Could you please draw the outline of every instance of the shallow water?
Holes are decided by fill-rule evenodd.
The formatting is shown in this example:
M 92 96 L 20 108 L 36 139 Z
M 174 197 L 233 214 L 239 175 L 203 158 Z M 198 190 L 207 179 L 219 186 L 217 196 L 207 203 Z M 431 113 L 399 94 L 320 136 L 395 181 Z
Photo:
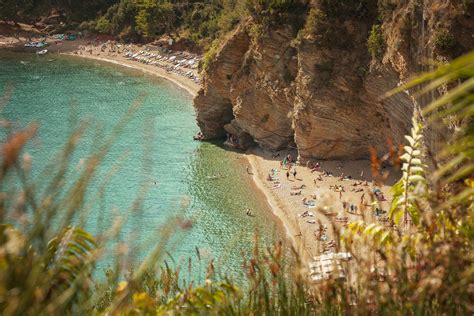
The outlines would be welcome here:
M 89 156 L 92 145 L 104 139 L 137 98 L 143 97 L 140 107 L 104 159 L 88 191 L 92 196 L 96 194 L 114 166 L 120 167 L 111 177 L 100 201 L 94 204 L 86 220 L 85 228 L 93 234 L 108 228 L 120 217 L 126 220 L 119 238 L 138 259 L 143 259 L 160 240 L 160 234 L 170 217 L 180 214 L 192 221 L 192 227 L 184 231 L 177 228 L 167 247 L 176 264 L 187 267 L 189 256 L 195 263 L 190 278 L 201 281 L 205 273 L 206 262 L 197 263 L 196 246 L 204 262 L 214 258 L 219 272 L 242 280 L 242 252 L 247 255 L 251 252 L 256 227 L 263 237 L 263 243 L 269 244 L 275 236 L 280 239 L 282 234 L 260 192 L 257 192 L 245 170 L 244 162 L 238 154 L 225 150 L 214 144 L 192 141 L 192 135 L 197 131 L 191 96 L 183 90 L 166 81 L 150 77 L 137 72 L 100 63 L 56 56 L 54 62 L 47 62 L 52 56 L 40 57 L 30 54 L 16 54 L 2 52 L 0 56 L 0 95 L 9 84 L 14 88 L 12 98 L 2 111 L 1 117 L 13 122 L 20 128 L 35 120 L 40 126 L 38 135 L 26 151 L 33 156 L 33 177 L 41 185 L 47 177 L 48 165 L 59 152 L 77 122 L 87 122 L 87 127 L 71 163 L 71 179 L 78 173 L 85 158 Z M 135 197 L 148 187 L 141 210 L 133 210 L 131 206 Z M 110 256 L 106 256 L 99 264 L 99 271 L 112 264 Z M 245 208 L 251 208 L 256 215 L 253 219 L 245 214 Z M 109 243 L 107 249 L 109 254 L 115 250 L 114 243 Z M 3 129 L 1 136 L 6 137 Z

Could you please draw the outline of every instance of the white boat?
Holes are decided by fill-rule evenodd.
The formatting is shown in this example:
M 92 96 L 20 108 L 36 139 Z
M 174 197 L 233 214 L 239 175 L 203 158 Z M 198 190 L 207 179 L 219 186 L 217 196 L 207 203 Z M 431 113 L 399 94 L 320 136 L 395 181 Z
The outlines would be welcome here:
M 38 51 L 37 54 L 38 55 L 45 55 L 49 52 L 48 51 L 47 49 L 43 49 L 45 50 Z

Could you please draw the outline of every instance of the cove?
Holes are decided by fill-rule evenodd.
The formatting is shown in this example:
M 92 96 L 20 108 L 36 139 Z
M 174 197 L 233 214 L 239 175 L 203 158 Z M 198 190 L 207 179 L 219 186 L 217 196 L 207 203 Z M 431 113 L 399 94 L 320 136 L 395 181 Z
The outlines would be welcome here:
M 183 230 L 177 227 L 167 245 L 169 263 L 186 268 L 190 257 L 194 263 L 192 271 L 188 277 L 198 282 L 203 280 L 207 263 L 214 258 L 217 272 L 239 280 L 243 278 L 242 257 L 251 254 L 256 228 L 260 233 L 262 246 L 271 244 L 273 240 L 282 238 L 281 228 L 275 221 L 262 195 L 255 187 L 245 168 L 245 161 L 236 153 L 225 150 L 215 144 L 195 142 L 191 137 L 197 130 L 191 96 L 180 88 L 164 80 L 107 64 L 58 56 L 53 61 L 30 54 L 0 52 L 0 94 L 9 86 L 13 87 L 12 97 L 2 110 L 1 117 L 13 123 L 18 128 L 27 126 L 31 121 L 39 124 L 38 134 L 26 150 L 33 158 L 32 177 L 41 188 L 48 173 L 47 166 L 59 152 L 73 130 L 75 121 L 86 122 L 87 126 L 70 164 L 71 173 L 80 169 L 82 161 L 87 157 L 96 141 L 108 135 L 133 102 L 140 98 L 141 105 L 103 160 L 88 191 L 92 194 L 99 192 L 104 179 L 108 179 L 99 201 L 88 213 L 84 228 L 92 234 L 111 227 L 120 217 L 124 220 L 119 239 L 140 263 L 160 240 L 160 232 L 173 216 L 182 215 L 191 222 L 190 228 Z M 116 250 L 113 242 L 106 249 L 108 253 L 99 263 L 97 271 L 101 271 L 112 264 L 110 256 Z M 147 188 L 140 211 L 135 211 L 130 205 Z M 256 216 L 248 217 L 245 211 L 249 207 Z M 1 135 L 4 140 L 7 134 L 2 129 Z M 117 165 L 118 171 L 110 172 Z

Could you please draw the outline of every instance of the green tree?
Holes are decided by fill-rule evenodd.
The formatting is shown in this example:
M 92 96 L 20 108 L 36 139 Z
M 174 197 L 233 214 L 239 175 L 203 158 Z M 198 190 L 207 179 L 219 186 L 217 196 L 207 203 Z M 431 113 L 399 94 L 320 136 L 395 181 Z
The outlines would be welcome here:
M 135 19 L 137 32 L 148 38 L 168 32 L 173 28 L 175 21 L 175 15 L 173 10 L 173 6 L 170 2 L 157 0 L 136 0 L 136 4 L 138 8 L 138 13 Z
M 29 0 L 0 0 L 0 20 L 6 22 L 11 21 L 16 24 L 20 18 L 23 13 L 29 11 L 33 6 L 35 1 Z

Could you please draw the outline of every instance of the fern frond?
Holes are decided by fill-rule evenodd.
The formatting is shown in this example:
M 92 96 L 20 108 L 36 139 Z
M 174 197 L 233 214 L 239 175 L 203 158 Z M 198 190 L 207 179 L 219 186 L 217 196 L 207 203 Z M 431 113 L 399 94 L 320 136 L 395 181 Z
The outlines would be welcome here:
M 421 197 L 426 194 L 427 188 L 427 181 L 425 177 L 425 166 L 423 162 L 422 150 L 423 146 L 422 126 L 414 116 L 411 136 L 404 136 L 408 142 L 408 146 L 404 146 L 404 153 L 400 158 L 403 162 L 401 170 L 403 174 L 398 183 L 393 186 L 392 191 L 394 196 L 389 213 L 390 218 L 398 225 L 402 224 L 402 219 L 405 226 L 407 226 L 411 220 L 415 225 L 419 225 L 420 213 L 417 201 Z
M 452 135 L 449 135 L 449 143 L 445 144 L 440 152 L 435 154 L 439 166 L 432 176 L 433 181 L 439 183 L 441 187 L 446 185 L 451 186 L 456 186 L 456 191 L 466 191 L 447 197 L 449 201 L 444 201 L 435 209 L 440 212 L 443 208 L 459 203 L 465 197 L 472 198 L 472 193 L 468 187 L 461 184 L 463 179 L 473 178 L 474 162 L 474 122 L 473 118 L 474 112 L 474 52 L 471 52 L 435 70 L 417 78 L 389 92 L 388 96 L 411 88 L 424 86 L 416 95 L 420 96 L 438 90 L 446 91 L 448 87 L 455 86 L 441 97 L 428 104 L 422 111 L 423 115 L 427 117 L 427 124 L 433 125 L 438 124 L 449 125 Z
M 60 234 L 52 239 L 48 244 L 48 269 L 56 278 L 55 284 L 61 287 L 65 285 L 69 286 L 80 276 L 83 271 L 87 270 L 91 263 L 93 252 L 97 246 L 94 237 L 79 227 L 69 226 Z

